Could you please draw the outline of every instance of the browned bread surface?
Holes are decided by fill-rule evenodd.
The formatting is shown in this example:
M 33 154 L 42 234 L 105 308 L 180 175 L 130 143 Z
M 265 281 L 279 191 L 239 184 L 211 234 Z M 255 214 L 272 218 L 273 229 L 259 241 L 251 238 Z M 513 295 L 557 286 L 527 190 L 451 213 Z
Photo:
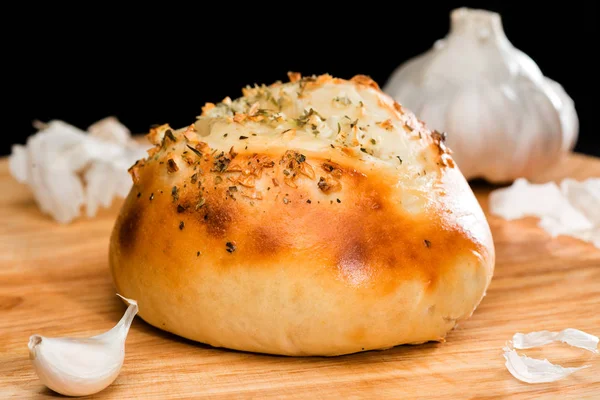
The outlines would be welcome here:
M 178 131 L 165 125 L 154 129 L 148 136 L 156 146 L 130 170 L 134 184 L 115 225 L 110 246 L 110 265 L 118 293 L 139 301 L 139 316 L 154 326 L 203 343 L 240 350 L 289 355 L 335 355 L 442 339 L 458 320 L 469 317 L 483 297 L 492 277 L 495 257 L 491 234 L 484 214 L 444 144 L 444 134 L 432 132 L 412 114 L 381 92 L 375 83 L 362 75 L 347 81 L 325 76 L 301 78 L 291 73 L 289 82 L 245 88 L 243 98 L 206 105 L 195 123 Z

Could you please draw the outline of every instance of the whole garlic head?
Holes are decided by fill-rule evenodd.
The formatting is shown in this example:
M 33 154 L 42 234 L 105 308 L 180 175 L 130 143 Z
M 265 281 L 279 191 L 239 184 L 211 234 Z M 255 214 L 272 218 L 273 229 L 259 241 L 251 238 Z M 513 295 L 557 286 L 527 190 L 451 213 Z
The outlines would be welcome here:
M 504 34 L 500 15 L 490 11 L 461 8 L 451 11 L 450 30 L 446 37 L 437 41 L 431 49 L 399 66 L 382 89 L 412 111 L 431 128 L 447 132 L 447 143 L 457 164 L 467 179 L 482 178 L 494 183 L 509 182 L 519 177 L 531 177 L 556 162 L 562 154 L 573 149 L 578 135 L 579 123 L 573 101 L 558 83 L 544 76 L 534 61 L 527 55 L 513 46 Z

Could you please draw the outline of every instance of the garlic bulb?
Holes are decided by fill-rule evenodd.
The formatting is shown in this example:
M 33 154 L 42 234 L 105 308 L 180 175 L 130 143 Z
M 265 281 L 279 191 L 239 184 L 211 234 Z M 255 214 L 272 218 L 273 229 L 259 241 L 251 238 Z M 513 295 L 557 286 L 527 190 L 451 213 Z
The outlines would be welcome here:
M 449 33 L 426 52 L 400 65 L 392 74 L 382 89 L 412 111 L 431 128 L 447 132 L 447 143 L 459 167 L 467 179 L 482 178 L 494 183 L 509 182 L 519 177 L 529 178 L 556 162 L 562 154 L 573 149 L 578 135 L 579 123 L 574 104 L 561 85 L 546 77 L 531 58 L 511 44 L 504 33 L 500 15 L 489 11 L 461 8 L 451 11 Z
M 40 210 L 60 223 L 67 224 L 81 216 L 84 204 L 87 216 L 91 218 L 96 215 L 100 207 L 109 207 L 115 198 L 125 198 L 132 184 L 128 170 L 137 160 L 146 156 L 147 144 L 138 144 L 130 134 L 129 130 L 114 117 L 108 117 L 93 124 L 85 131 L 60 120 L 53 120 L 48 123 L 37 123 L 35 127 L 40 130 L 28 139 L 26 145 L 13 145 L 9 161 L 9 168 L 12 175 L 17 181 L 28 185 Z
M 108 387 L 117 377 L 123 364 L 124 359 L 125 341 L 132 322 L 138 311 L 138 306 L 136 301 L 125 298 L 119 295 L 129 305 L 124 315 L 115 327 L 105 333 L 89 338 L 49 338 L 38 335 L 31 335 L 28 346 L 30 357 L 36 372 L 41 381 L 49 388 L 61 394 L 69 396 L 83 396 L 96 393 Z

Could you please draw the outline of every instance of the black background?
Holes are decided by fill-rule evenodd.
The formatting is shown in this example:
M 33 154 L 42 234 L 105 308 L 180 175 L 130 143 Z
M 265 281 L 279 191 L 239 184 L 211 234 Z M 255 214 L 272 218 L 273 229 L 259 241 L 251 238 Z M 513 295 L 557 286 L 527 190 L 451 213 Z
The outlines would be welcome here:
M 430 1 L 408 5 L 401 2 L 331 3 L 326 8 L 324 3 L 246 3 L 242 6 L 227 2 L 202 4 L 189 8 L 158 3 L 135 8 L 86 5 L 85 9 L 74 6 L 59 10 L 54 4 L 46 9 L 31 5 L 29 10 L 5 14 L 7 22 L 18 28 L 9 30 L 5 38 L 7 55 L 4 93 L 10 104 L 4 120 L 9 132 L 3 136 L 0 154 L 8 154 L 12 143 L 23 143 L 34 130 L 32 120 L 62 119 L 82 128 L 108 115 L 115 115 L 135 133 L 144 133 L 151 125 L 166 123 L 177 128 L 191 123 L 206 101 L 220 101 L 225 96 L 238 97 L 244 85 L 287 80 L 286 71 L 297 71 L 305 75 L 325 73 L 344 78 L 359 74 L 369 75 L 382 86 L 395 68 L 402 62 L 429 49 L 434 41 L 446 35 L 449 27 L 449 14 L 452 9 L 463 6 L 492 10 L 501 14 L 505 31 L 510 41 L 534 59 L 545 75 L 559 82 L 574 100 L 580 120 L 580 131 L 576 151 L 600 156 L 600 130 L 596 123 L 598 74 L 597 61 L 597 7 L 595 2 L 574 2 L 548 3 L 487 1 L 434 3 Z

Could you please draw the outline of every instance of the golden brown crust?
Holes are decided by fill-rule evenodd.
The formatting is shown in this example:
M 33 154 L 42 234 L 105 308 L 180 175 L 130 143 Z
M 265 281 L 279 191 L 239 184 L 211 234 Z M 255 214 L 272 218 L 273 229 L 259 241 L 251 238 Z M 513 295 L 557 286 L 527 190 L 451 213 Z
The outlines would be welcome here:
M 144 167 L 144 178 L 133 187 L 140 194 L 125 212 L 126 216 L 117 239 L 123 249 L 130 249 L 132 243 L 144 244 L 144 237 L 136 237 L 143 218 L 144 232 L 152 230 L 153 221 L 171 238 L 164 243 L 166 247 L 174 246 L 170 242 L 175 239 L 187 246 L 187 240 L 203 239 L 209 247 L 225 251 L 227 241 L 234 241 L 238 244 L 236 252 L 226 260 L 240 258 L 265 262 L 262 256 L 272 257 L 297 242 L 306 244 L 306 249 L 294 245 L 296 251 L 309 253 L 343 271 L 353 267 L 373 276 L 375 270 L 383 268 L 412 277 L 418 275 L 435 285 L 450 252 L 484 254 L 483 244 L 472 240 L 468 232 L 454 221 L 445 219 L 449 210 L 438 208 L 429 213 L 414 215 L 398 207 L 401 193 L 392 193 L 393 178 L 377 172 L 365 173 L 350 166 L 344 166 L 318 156 L 307 158 L 304 154 L 289 150 L 279 154 L 251 154 L 211 153 L 208 148 L 205 156 L 195 161 L 195 168 L 178 177 L 174 186 L 153 188 L 155 177 L 164 169 L 168 174 L 175 173 L 169 163 L 173 158 Z M 257 179 L 267 185 L 265 193 L 255 190 Z M 399 262 L 398 245 L 411 264 Z M 283 182 L 278 187 L 267 182 Z M 161 221 L 172 221 L 166 227 Z
M 379 85 L 369 77 L 364 75 L 355 75 L 351 80 L 351 82 L 354 82 L 360 85 L 366 85 L 378 90 L 380 89 Z
M 175 132 L 165 125 L 149 135 L 159 149 L 131 169 L 134 184 L 118 218 L 111 239 L 110 261 L 115 283 L 121 294 L 139 301 L 140 316 L 153 325 L 194 340 L 235 349 L 290 355 L 333 355 L 441 339 L 457 320 L 468 317 L 482 298 L 492 276 L 495 255 L 489 227 L 478 204 L 463 177 L 452 164 L 441 133 L 424 131 L 426 138 L 416 136 L 415 160 L 381 164 L 374 160 L 366 161 L 350 147 L 325 146 L 326 150 L 284 147 L 295 137 L 288 128 L 282 142 L 264 144 L 251 134 L 241 135 L 228 128 L 218 135 L 236 136 L 234 145 L 225 150 L 220 142 L 212 146 L 190 129 Z M 376 89 L 392 119 L 406 113 Z M 250 104 L 243 120 L 229 122 L 243 125 L 248 117 L 260 115 L 260 107 Z M 358 77 L 355 84 L 376 88 L 366 77 Z M 382 119 L 380 125 L 396 126 Z M 297 83 L 304 78 L 291 76 Z

